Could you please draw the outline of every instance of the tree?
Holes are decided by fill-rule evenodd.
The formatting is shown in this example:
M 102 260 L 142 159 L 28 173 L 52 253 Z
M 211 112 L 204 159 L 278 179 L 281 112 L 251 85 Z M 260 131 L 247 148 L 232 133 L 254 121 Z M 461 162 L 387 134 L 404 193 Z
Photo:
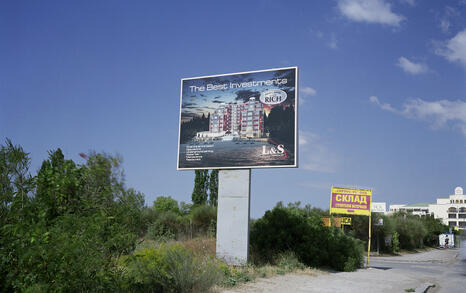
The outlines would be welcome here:
M 209 177 L 208 170 L 195 170 L 194 189 L 193 187 L 192 200 L 193 204 L 197 205 L 201 205 L 206 204 L 208 196 L 207 192 L 208 186 L 208 181 Z
M 69 212 L 77 212 L 81 207 L 81 198 L 84 190 L 83 169 L 78 167 L 72 160 L 65 160 L 62 152 L 59 148 L 53 152 L 49 152 L 49 159 L 43 162 L 37 176 L 37 187 L 36 200 L 40 206 L 40 209 L 46 213 L 47 221 L 51 221 L 57 217 Z
M 123 253 L 129 253 L 135 248 L 144 203 L 144 195 L 132 189 L 124 189 L 123 174 L 119 167 L 122 159 L 104 154 L 91 154 L 85 165 L 79 165 L 70 160 L 66 160 L 60 149 L 49 153 L 48 159 L 43 162 L 37 176 L 33 177 L 28 173 L 29 157 L 20 146 L 14 146 L 9 139 L 0 149 L 0 292 L 64 292 L 117 291 L 121 273 L 116 267 L 115 259 Z
M 180 211 L 179 206 L 177 201 L 169 196 L 165 197 L 166 196 L 160 196 L 158 197 L 157 197 L 153 204 L 153 207 L 155 211 L 160 212 L 173 212 L 176 214 L 180 214 Z
M 22 210 L 29 200 L 29 194 L 34 188 L 34 178 L 29 173 L 30 158 L 28 153 L 24 152 L 21 146 L 17 145 L 15 146 L 7 137 L 5 146 L 2 145 L 0 149 L 0 221 L 5 220 L 7 215 L 11 211 L 22 211 Z
M 218 174 L 219 172 L 217 168 L 216 170 L 212 170 L 209 179 L 209 204 L 212 206 L 217 206 L 218 196 Z

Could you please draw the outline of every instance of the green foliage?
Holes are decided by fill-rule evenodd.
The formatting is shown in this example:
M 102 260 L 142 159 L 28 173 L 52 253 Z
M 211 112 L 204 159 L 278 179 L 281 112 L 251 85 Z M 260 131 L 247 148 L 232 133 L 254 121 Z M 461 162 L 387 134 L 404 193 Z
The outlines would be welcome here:
M 400 246 L 405 249 L 411 250 L 417 248 L 423 248 L 423 240 L 427 233 L 425 228 L 422 223 L 417 216 L 411 217 L 395 216 L 394 218 L 396 230 L 399 236 Z
M 438 235 L 447 230 L 447 226 L 442 223 L 440 219 L 436 219 L 430 215 L 419 216 L 400 212 L 388 216 L 372 213 L 372 239 L 379 240 L 380 249 L 383 251 L 394 252 L 391 245 L 386 245 L 383 239 L 387 236 L 392 236 L 396 232 L 398 236 L 399 248 L 411 250 L 428 246 L 438 246 Z M 368 240 L 368 217 L 364 216 L 352 216 L 352 229 L 351 234 L 355 237 L 364 241 Z M 381 218 L 383 219 L 383 225 L 378 227 L 375 223 Z M 377 245 L 375 241 L 372 241 L 373 245 Z
M 329 258 L 328 261 L 331 267 L 337 270 L 342 271 L 353 271 L 361 267 L 363 260 L 363 245 L 361 241 L 345 234 L 341 232 L 340 228 L 331 227 L 328 232 L 327 249 Z
M 37 191 L 35 199 L 42 210 L 46 213 L 46 218 L 47 222 L 51 222 L 56 218 L 67 213 L 76 213 L 83 209 L 82 205 L 84 192 L 84 169 L 79 167 L 71 160 L 65 160 L 62 150 L 58 149 L 54 152 L 49 152 L 49 159 L 43 162 L 37 176 Z
M 164 241 L 175 239 L 191 238 L 196 236 L 209 234 L 210 236 L 215 235 L 216 225 L 216 218 L 217 214 L 216 207 L 204 205 L 198 205 L 193 207 L 189 213 L 179 211 L 175 212 L 169 208 L 168 211 L 157 211 L 153 209 L 147 209 L 143 211 L 144 215 L 144 222 L 148 226 L 146 237 L 153 240 Z
M 0 148 L 0 204 L 2 216 L 0 220 L 0 291 L 55 292 L 113 291 L 119 288 L 121 276 L 113 260 L 121 255 L 129 253 L 134 250 L 142 219 L 142 211 L 144 204 L 144 196 L 132 189 L 124 189 L 123 174 L 120 168 L 121 159 L 102 154 L 91 153 L 85 165 L 77 165 L 71 160 L 66 160 L 60 149 L 49 153 L 49 159 L 44 161 L 36 177 L 32 177 L 28 172 L 29 158 L 24 151 L 7 140 L 6 146 Z
M 109 290 L 117 287 L 118 274 L 115 273 L 113 259 L 123 253 L 128 253 L 134 248 L 135 240 L 135 235 L 127 232 L 113 217 L 104 214 L 87 217 L 71 214 L 67 214 L 57 218 L 53 225 L 46 225 L 45 219 L 35 224 L 21 226 L 21 230 L 12 231 L 21 235 L 10 235 L 12 239 L 16 239 L 8 247 L 12 256 L 10 263 L 7 283 L 7 287 L 23 290 L 36 287 L 46 288 L 48 292 L 61 292 L 98 290 L 96 291 Z
M 216 170 L 212 170 L 209 179 L 209 205 L 213 206 L 217 206 L 218 196 L 218 175 L 219 171 L 217 168 Z
M 253 280 L 255 276 L 249 275 L 247 270 L 243 270 L 239 268 L 237 269 L 235 268 L 231 269 L 226 265 L 221 265 L 220 267 L 223 272 L 223 274 L 222 285 L 226 287 L 232 287 L 237 285 L 237 284 L 249 282 Z
M 442 223 L 441 219 L 435 219 L 432 215 L 421 216 L 421 221 L 427 232 L 425 236 L 424 237 L 424 244 L 431 247 L 434 247 L 439 245 L 438 235 L 448 230 L 447 226 Z
M 21 216 L 22 211 L 29 202 L 30 200 L 29 196 L 35 187 L 35 180 L 29 173 L 30 158 L 28 153 L 24 152 L 21 146 L 15 145 L 7 138 L 5 145 L 0 147 L 0 226 L 8 222 L 12 216 Z
M 147 235 L 150 239 L 166 241 L 166 240 L 175 239 L 177 235 L 178 235 L 185 231 L 189 223 L 187 218 L 175 213 L 171 211 L 158 213 L 154 222 L 152 222 L 149 226 Z
M 279 274 L 283 274 L 295 271 L 297 269 L 303 270 L 306 266 L 304 264 L 300 262 L 296 255 L 292 251 L 288 251 L 278 255 L 277 259 L 275 261 L 276 266 L 277 265 L 278 269 L 277 273 Z
M 194 185 L 192 196 L 192 201 L 194 205 L 204 205 L 207 203 L 208 193 L 207 195 L 209 177 L 208 170 L 195 170 L 195 174 Z
M 400 251 L 400 247 L 399 236 L 398 232 L 394 232 L 392 238 L 392 252 L 394 253 L 398 253 Z
M 343 270 L 351 267 L 348 263 L 354 264 L 354 269 L 358 268 L 362 261 L 362 250 L 361 243 L 349 236 L 344 235 L 340 230 L 334 228 L 330 229 L 323 226 L 320 214 L 307 207 L 303 209 L 299 207 L 299 203 L 290 205 L 286 208 L 280 203 L 271 211 L 267 211 L 263 217 L 256 222 L 252 229 L 250 236 L 251 246 L 256 262 L 272 262 L 275 255 L 286 252 L 291 251 L 298 257 L 299 261 L 309 266 L 322 266 L 329 265 L 338 270 Z
M 123 259 L 123 263 L 126 273 L 125 279 L 126 283 L 125 287 L 130 291 L 139 292 L 156 292 L 160 291 L 165 292 L 206 292 L 216 283 L 221 279 L 221 271 L 218 265 L 213 259 L 196 255 L 179 245 L 165 246 L 162 245 L 158 248 L 152 248 L 138 251 L 131 257 L 127 257 Z
M 172 212 L 176 214 L 181 214 L 181 212 L 177 201 L 169 196 L 165 197 L 166 196 L 160 196 L 158 197 L 157 197 L 153 204 L 153 207 L 156 212 Z
M 147 229 L 143 213 L 145 200 L 144 199 L 144 194 L 133 189 L 134 188 L 130 188 L 122 191 L 122 195 L 117 199 L 114 210 L 116 219 L 117 217 L 122 225 L 127 228 L 138 236 L 142 236 L 146 233 Z
M 201 205 L 202 206 L 197 206 L 192 209 L 191 214 L 192 223 L 195 229 L 200 232 L 204 232 L 211 231 L 215 234 L 217 215 L 217 208 L 213 206 Z

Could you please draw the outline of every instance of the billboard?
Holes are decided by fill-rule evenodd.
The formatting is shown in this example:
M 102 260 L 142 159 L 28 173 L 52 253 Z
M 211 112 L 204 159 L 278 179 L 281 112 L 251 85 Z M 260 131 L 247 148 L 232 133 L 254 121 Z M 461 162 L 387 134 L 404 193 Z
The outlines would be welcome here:
M 358 189 L 346 188 L 332 187 L 331 190 L 330 213 L 344 214 L 361 215 L 365 215 L 370 216 L 371 210 L 372 190 Z
M 372 202 L 371 205 L 371 211 L 374 212 L 381 213 L 385 213 L 386 211 L 386 203 L 384 202 Z
M 181 79 L 180 118 L 177 166 L 177 170 L 200 169 L 228 169 L 251 168 L 284 167 L 297 167 L 297 97 L 298 67 L 292 67 L 274 69 L 208 76 Z

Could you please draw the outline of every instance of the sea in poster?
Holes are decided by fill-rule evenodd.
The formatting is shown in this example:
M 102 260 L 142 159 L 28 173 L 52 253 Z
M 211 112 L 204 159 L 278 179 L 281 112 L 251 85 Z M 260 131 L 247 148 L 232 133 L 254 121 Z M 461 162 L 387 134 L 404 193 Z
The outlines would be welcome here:
M 210 169 L 286 167 L 297 167 L 296 151 L 297 147 L 297 67 L 275 69 L 200 77 L 181 79 L 181 103 L 178 154 L 178 169 Z

